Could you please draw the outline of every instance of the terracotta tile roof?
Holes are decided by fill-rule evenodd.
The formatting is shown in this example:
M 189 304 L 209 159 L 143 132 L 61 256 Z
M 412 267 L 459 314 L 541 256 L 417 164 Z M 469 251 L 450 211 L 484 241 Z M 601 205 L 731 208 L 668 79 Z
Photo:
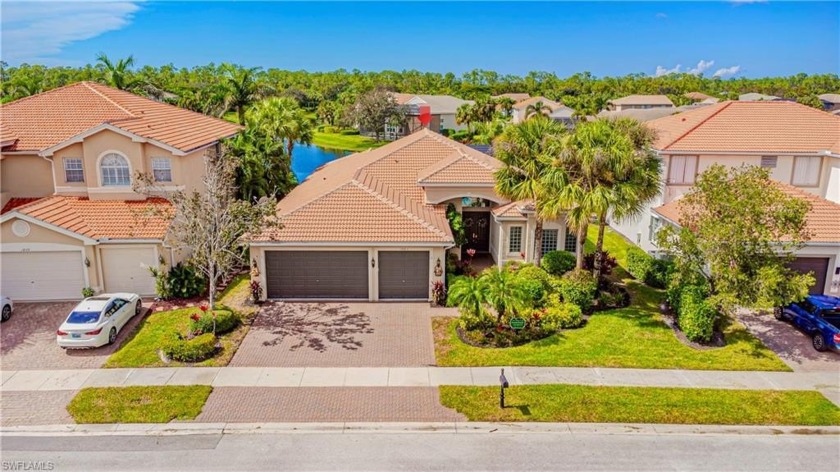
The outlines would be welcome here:
M 186 152 L 235 134 L 241 129 L 238 125 L 142 97 L 93 82 L 79 82 L 71 85 L 28 97 L 0 106 L 0 117 L 4 125 L 0 132 L 4 142 L 7 135 L 14 137 L 16 141 L 10 150 L 23 151 L 40 151 L 57 145 L 79 134 L 106 123 L 123 130 Z
M 517 102 L 520 102 L 531 97 L 529 93 L 504 93 L 499 95 L 494 96 L 493 98 L 509 98 Z
M 40 200 L 45 197 L 37 197 L 33 198 L 11 198 L 3 207 L 0 211 L 0 215 L 7 213 L 13 210 L 18 207 Z
M 167 232 L 171 218 L 172 206 L 167 200 L 157 198 L 133 201 L 96 200 L 80 197 L 50 196 L 13 208 L 15 212 L 26 215 L 92 239 L 163 239 Z
M 840 118 L 819 110 L 793 102 L 782 101 L 768 102 L 745 102 L 728 101 L 650 121 L 645 124 L 656 130 L 658 135 L 655 147 L 661 151 L 716 152 L 747 152 L 766 153 L 789 152 L 818 152 L 829 151 L 840 154 Z
M 530 200 L 519 200 L 495 207 L 491 211 L 496 217 L 505 218 L 514 218 L 525 219 L 526 215 L 522 211 L 533 211 L 533 202 Z
M 788 195 L 805 200 L 810 204 L 811 208 L 806 217 L 806 226 L 810 234 L 810 241 L 817 242 L 833 242 L 840 243 L 840 208 L 840 204 L 830 201 L 819 196 L 780 182 L 772 181 L 775 185 Z M 675 223 L 680 223 L 682 212 L 682 199 L 677 199 L 652 210 Z
M 711 96 L 700 92 L 689 92 L 684 94 L 683 95 L 683 96 L 692 100 L 699 101 L 708 100 L 706 99 L 715 98 Z
M 612 100 L 607 102 L 616 105 L 668 105 L 673 106 L 673 102 L 665 95 L 631 95 Z
M 457 151 L 448 157 L 440 160 L 423 170 L 417 176 L 417 183 L 421 184 L 433 183 L 478 184 L 495 185 L 494 172 L 501 167 L 501 163 L 493 159 L 481 158 L 476 158 L 474 154 L 466 154 L 461 151 Z
M 433 132 L 424 129 L 379 148 L 343 157 L 322 166 L 277 204 L 277 213 L 283 224 L 283 228 L 254 237 L 253 241 L 300 242 L 358 242 L 362 243 L 385 242 L 422 242 L 452 244 L 453 240 L 443 206 L 426 204 L 423 190 L 418 181 L 419 175 L 447 175 L 449 165 L 455 165 L 460 169 L 469 168 L 470 172 L 502 165 L 497 160 Z M 442 161 L 448 165 L 437 166 Z
M 563 107 L 563 105 L 557 102 L 553 101 L 541 96 L 537 96 L 535 97 L 531 97 L 518 102 L 512 108 L 519 109 L 523 109 L 538 102 L 542 102 L 544 106 L 548 106 L 551 111 L 555 111 Z

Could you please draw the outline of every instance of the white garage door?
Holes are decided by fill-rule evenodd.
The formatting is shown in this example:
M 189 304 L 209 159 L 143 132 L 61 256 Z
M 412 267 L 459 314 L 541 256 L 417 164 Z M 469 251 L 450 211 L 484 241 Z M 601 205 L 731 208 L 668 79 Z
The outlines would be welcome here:
M 51 300 L 80 299 L 84 281 L 81 251 L 56 251 L 54 252 L 29 252 L 11 253 L 7 252 L 0 255 L 0 268 L 2 275 L 0 282 L 0 293 L 15 300 Z
M 154 247 L 144 246 L 142 247 L 111 248 L 101 247 L 101 252 L 105 292 L 128 292 L 143 295 L 155 295 L 155 281 L 148 268 L 158 266 Z

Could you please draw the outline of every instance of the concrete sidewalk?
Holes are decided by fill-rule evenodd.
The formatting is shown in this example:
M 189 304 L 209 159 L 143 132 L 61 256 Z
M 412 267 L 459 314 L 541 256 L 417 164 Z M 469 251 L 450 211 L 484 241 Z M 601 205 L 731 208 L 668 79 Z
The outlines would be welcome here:
M 181 385 L 211 385 L 215 387 L 435 387 L 441 385 L 465 385 L 486 386 L 499 384 L 500 367 L 477 367 L 363 368 L 269 368 L 247 367 L 182 367 L 176 368 L 100 369 L 2 371 L 2 385 L 0 391 L 58 391 L 94 387 Z M 806 373 L 784 372 L 670 370 L 602 368 L 522 367 L 504 367 L 510 385 L 552 384 L 708 388 L 757 390 L 819 390 L 836 403 L 840 402 L 840 372 L 814 372 Z

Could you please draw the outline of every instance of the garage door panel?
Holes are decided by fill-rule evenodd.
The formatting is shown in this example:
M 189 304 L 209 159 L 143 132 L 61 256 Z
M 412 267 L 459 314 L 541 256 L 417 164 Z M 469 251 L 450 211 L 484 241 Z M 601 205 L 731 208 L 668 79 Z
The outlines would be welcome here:
M 809 290 L 809 294 L 823 294 L 825 286 L 829 262 L 829 258 L 807 257 L 799 257 L 790 263 L 789 267 L 803 274 L 812 273 L 816 280 L 814 285 Z
M 265 255 L 266 261 L 266 269 L 267 297 L 272 298 L 356 299 L 367 299 L 369 295 L 367 251 L 267 251 Z
M 148 268 L 157 266 L 157 257 L 154 247 L 144 246 L 140 247 L 102 248 L 101 251 L 104 285 L 106 292 L 124 292 L 137 293 L 141 295 L 155 295 L 155 281 Z
M 3 295 L 18 300 L 56 300 L 77 299 L 81 297 L 81 290 L 85 286 L 81 251 L 50 251 L 48 252 L 2 253 L 0 257 L 0 269 L 2 273 L 0 285 Z
M 378 256 L 379 262 L 379 299 L 428 299 L 429 293 L 429 251 L 381 251 Z

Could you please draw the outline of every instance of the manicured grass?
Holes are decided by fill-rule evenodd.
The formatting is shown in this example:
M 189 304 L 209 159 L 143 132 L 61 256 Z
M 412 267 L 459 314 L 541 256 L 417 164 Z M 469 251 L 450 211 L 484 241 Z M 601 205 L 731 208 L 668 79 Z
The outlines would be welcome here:
M 173 420 L 192 420 L 200 413 L 213 387 L 209 386 L 136 386 L 132 387 L 102 387 L 82 389 L 68 404 L 67 409 L 76 422 L 81 424 L 100 423 L 167 423 Z
M 733 321 L 724 330 L 727 345 L 716 349 L 698 350 L 681 343 L 659 314 L 659 304 L 665 295 L 662 291 L 648 287 L 632 279 L 625 279 L 626 286 L 631 295 L 631 307 L 594 313 L 583 328 L 565 331 L 544 339 L 512 348 L 478 348 L 462 343 L 455 330 L 456 321 L 449 318 L 437 318 L 433 320 L 437 364 L 443 366 L 484 366 L 507 365 L 643 368 L 673 369 L 791 371 L 782 361 L 739 323 Z M 633 245 L 608 229 L 605 239 L 605 248 L 616 257 L 620 264 L 625 263 L 627 249 Z M 616 271 L 616 276 L 625 276 L 622 268 Z
M 175 332 L 185 332 L 190 322 L 190 315 L 197 312 L 199 308 L 186 308 L 161 312 L 155 312 L 147 316 L 119 349 L 109 357 L 103 367 L 110 368 L 178 366 L 186 364 L 175 361 L 166 364 L 161 359 L 157 351 L 161 347 L 163 340 Z M 256 308 L 246 303 L 249 296 L 249 277 L 241 276 L 234 279 L 220 296 L 218 304 L 226 306 L 241 315 L 242 323 L 235 330 L 220 337 L 222 348 L 219 354 L 214 357 L 195 364 L 197 366 L 223 366 L 229 363 L 242 340 L 250 329 L 250 321 L 256 313 Z
M 756 425 L 807 425 L 811 426 L 840 425 L 840 409 L 816 391 L 764 391 L 675 388 L 629 387 L 607 387 L 572 385 L 533 385 L 512 387 L 506 390 L 506 409 L 499 409 L 498 387 L 440 386 L 441 404 L 462 413 L 471 421 L 518 421 L 695 424 Z
M 344 135 L 337 133 L 333 133 L 315 132 L 313 138 L 313 144 L 325 148 L 345 151 L 358 152 L 381 146 L 387 143 L 386 141 L 378 141 L 370 137 L 358 135 Z

